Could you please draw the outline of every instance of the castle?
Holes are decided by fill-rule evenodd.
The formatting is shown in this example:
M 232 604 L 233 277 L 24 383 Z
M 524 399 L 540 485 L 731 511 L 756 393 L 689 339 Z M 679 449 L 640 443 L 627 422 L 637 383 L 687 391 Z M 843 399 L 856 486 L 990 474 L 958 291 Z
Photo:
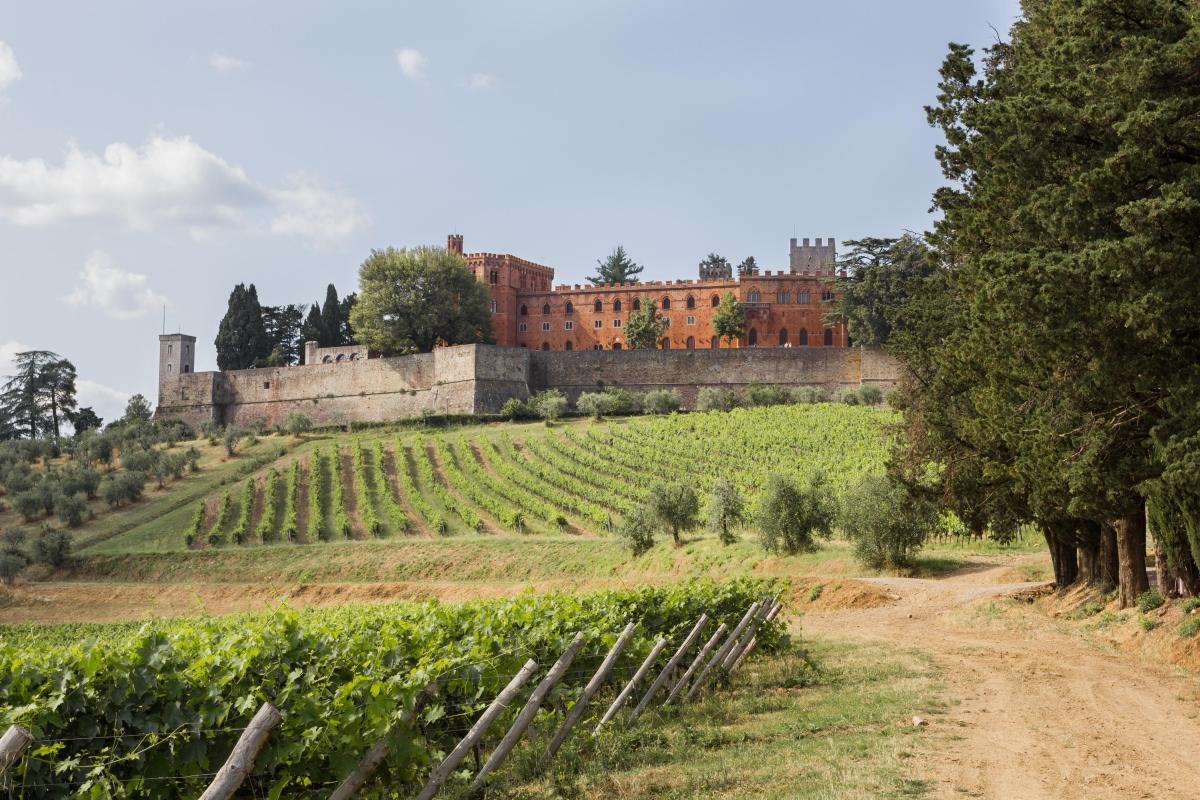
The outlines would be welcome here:
M 702 279 L 601 286 L 552 286 L 554 269 L 507 254 L 463 254 L 478 279 L 488 285 L 496 345 L 459 345 L 408 356 L 376 358 L 357 345 L 324 348 L 306 342 L 304 365 L 219 372 L 194 372 L 196 337 L 180 333 L 160 335 L 158 417 L 181 419 L 190 423 L 247 424 L 259 419 L 274 423 L 295 410 L 322 424 L 393 420 L 429 414 L 495 413 L 508 398 L 524 399 L 540 389 L 557 388 L 573 399 L 582 392 L 617 386 L 638 391 L 662 388 L 677 389 L 689 408 L 702 387 L 740 388 L 752 384 L 791 386 L 855 387 L 866 384 L 890 387 L 898 380 L 898 365 L 879 351 L 852 346 L 842 324 L 827 326 L 822 319 L 823 306 L 834 298 L 828 283 L 836 258 L 834 241 L 799 244 L 792 238 L 789 270 L 734 277 L 726 271 Z M 654 302 L 670 322 L 658 350 L 623 350 L 623 322 L 645 302 Z M 710 324 L 719 299 L 730 291 L 747 306 L 747 334 L 731 348 L 718 341 Z M 451 235 L 448 249 L 462 253 L 463 237 Z

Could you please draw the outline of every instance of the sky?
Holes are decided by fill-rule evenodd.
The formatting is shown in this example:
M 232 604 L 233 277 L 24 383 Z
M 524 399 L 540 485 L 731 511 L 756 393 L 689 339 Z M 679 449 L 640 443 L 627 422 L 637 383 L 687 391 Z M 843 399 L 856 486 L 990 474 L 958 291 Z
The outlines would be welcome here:
M 986 47 L 1017 18 L 1018 0 L 839 0 L 832 2 L 733 0 L 541 0 L 474 2 L 129 1 L 76 2 L 0 0 L 0 377 L 9 374 L 15 351 L 52 349 L 77 365 L 80 402 L 111 421 L 135 391 L 156 400 L 158 333 L 179 331 L 198 336 L 197 370 L 216 369 L 213 342 L 230 290 L 238 282 L 254 283 L 264 304 L 312 303 L 332 281 L 342 295 L 356 288 L 357 267 L 374 247 L 444 244 L 447 233 L 462 233 L 467 252 L 508 252 L 556 268 L 556 283 L 583 283 L 599 259 L 620 243 L 644 267 L 643 280 L 695 277 L 698 262 L 712 250 L 736 262 L 751 254 L 765 270 L 786 267 L 789 238 L 887 236 L 928 229 L 931 192 L 943 181 L 932 153 L 938 138 L 922 109 L 935 98 L 938 68 L 951 40 Z

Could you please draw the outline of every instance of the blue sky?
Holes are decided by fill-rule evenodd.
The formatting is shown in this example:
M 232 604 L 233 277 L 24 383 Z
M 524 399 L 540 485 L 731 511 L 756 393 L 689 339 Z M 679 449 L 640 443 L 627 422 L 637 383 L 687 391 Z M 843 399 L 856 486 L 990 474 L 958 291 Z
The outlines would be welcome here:
M 463 233 L 468 251 L 509 252 L 556 267 L 559 282 L 577 283 L 619 242 L 646 268 L 645 279 L 692 277 L 702 256 L 714 250 L 736 261 L 753 254 L 765 269 L 786 266 L 788 237 L 892 235 L 928 227 L 930 195 L 941 179 L 931 153 L 938 137 L 923 119 L 948 41 L 987 45 L 1017 17 L 1017 0 L 842 0 L 838 2 L 548 2 L 15 2 L 0 0 L 0 376 L 14 351 L 34 347 L 59 351 L 79 367 L 81 400 L 110 420 L 134 391 L 155 398 L 157 340 L 166 303 L 168 326 L 199 337 L 198 370 L 215 368 L 212 340 L 232 284 L 254 282 L 264 303 L 313 302 L 331 280 L 343 293 L 354 288 L 357 267 L 372 247 L 443 243 L 448 231 Z

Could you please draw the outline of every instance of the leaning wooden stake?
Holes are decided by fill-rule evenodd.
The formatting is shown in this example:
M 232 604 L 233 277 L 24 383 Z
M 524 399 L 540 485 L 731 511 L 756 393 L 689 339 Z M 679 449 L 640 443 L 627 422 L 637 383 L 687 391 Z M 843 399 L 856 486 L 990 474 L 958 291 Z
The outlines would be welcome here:
M 531 695 L 526 704 L 506 734 L 477 775 L 472 783 L 468 793 L 473 796 L 482 785 L 486 776 L 502 763 L 519 741 L 535 717 L 546 697 L 563 678 L 586 641 L 584 634 L 579 632 Z
M 330 796 L 330 800 L 349 800 L 370 778 L 391 752 L 391 736 L 395 731 L 409 726 L 425 705 L 437 693 L 441 679 L 436 679 L 424 687 L 415 697 L 413 707 L 403 713 L 400 719 L 390 727 L 385 735 L 376 741 L 354 770 L 335 790 Z
M 510 703 L 528 680 L 538 668 L 537 661 L 529 659 L 483 713 L 460 742 L 438 767 L 433 770 L 425 786 L 418 796 L 418 800 L 429 800 L 437 793 L 446 779 L 461 763 L 495 720 Z
M 551 760 L 568 737 L 573 726 L 579 721 L 591 699 L 607 679 L 615 666 L 617 660 L 626 647 L 634 631 L 634 623 L 630 622 L 623 631 L 590 681 L 577 701 L 568 712 L 563 722 L 552 738 L 543 757 L 543 765 Z
M 732 672 L 738 669 L 745 660 L 747 660 L 756 648 L 757 644 L 757 636 L 755 635 L 750 640 L 748 644 L 735 661 L 730 670 Z M 779 614 L 782 609 L 782 604 L 777 602 L 764 620 L 765 623 L 770 623 Z
M 705 666 L 696 680 L 689 689 L 685 699 L 690 701 L 697 693 L 703 689 L 716 673 L 715 669 L 723 660 L 736 643 L 756 613 L 760 605 L 760 601 L 756 601 L 750 607 L 721 647 Z
M 232 752 L 204 793 L 200 796 L 200 800 L 227 800 L 235 794 L 253 768 L 255 760 L 272 732 L 279 727 L 283 717 L 273 704 L 266 702 L 259 709 L 236 743 Z
M 704 645 L 684 674 L 671 690 L 663 704 L 671 704 L 677 696 L 690 682 L 695 672 L 705 661 L 711 651 L 729 629 L 725 623 L 721 624 L 710 638 Z
M 649 671 L 669 642 L 664 638 L 660 637 L 657 641 L 636 672 L 602 717 L 593 731 L 593 735 L 597 734 L 601 727 L 609 722 L 620 710 L 626 703 L 636 687 Z
M 651 685 L 630 717 L 629 721 L 630 725 L 637 720 L 683 659 L 688 651 L 699 638 L 708 619 L 707 613 L 702 613 L 686 638 Z
M 13 724 L 0 739 L 0 777 L 4 774 L 10 766 L 18 761 L 23 753 L 33 741 L 33 737 L 27 729 L 19 725 Z
M 728 673 L 732 668 L 733 664 L 741 653 L 748 645 L 750 640 L 756 635 L 758 627 L 773 607 L 775 602 L 775 598 L 768 598 L 760 607 L 752 619 L 750 624 L 741 639 L 730 651 L 721 663 L 722 672 Z

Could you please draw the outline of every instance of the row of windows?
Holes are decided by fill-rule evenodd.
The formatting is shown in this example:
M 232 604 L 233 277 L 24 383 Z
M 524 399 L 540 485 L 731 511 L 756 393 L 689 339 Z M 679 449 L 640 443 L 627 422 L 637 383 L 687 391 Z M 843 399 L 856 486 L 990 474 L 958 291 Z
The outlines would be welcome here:
M 612 327 L 617 328 L 621 328 L 624 322 L 619 318 L 612 319 Z M 541 322 L 541 331 L 546 332 L 551 330 L 551 322 Z M 686 319 L 686 324 L 693 327 L 696 323 L 696 317 L 689 315 Z M 518 331 L 523 333 L 528 331 L 528 324 L 523 322 L 518 324 Z M 573 330 L 573 321 L 568 320 L 564 322 L 564 330 L 569 331 Z M 603 320 L 598 319 L 593 322 L 594 329 L 603 329 Z M 664 318 L 663 321 L 668 328 L 670 325 L 670 318 Z
M 795 304 L 806 305 L 811 304 L 811 293 L 806 291 L 795 294 Z M 782 291 L 776 294 L 776 304 L 790 304 L 792 296 L 790 292 Z M 761 293 L 755 290 L 748 293 L 747 300 L 752 303 L 761 303 Z M 821 295 L 822 302 L 831 302 L 834 298 L 834 292 L 825 289 Z M 671 310 L 671 298 L 665 297 L 661 301 L 659 307 L 664 310 Z M 623 302 L 618 299 L 612 302 L 612 311 L 620 313 L 623 309 Z M 602 313 L 604 309 L 601 299 L 593 302 L 593 313 Z M 691 309 L 696 307 L 695 298 L 689 295 L 685 302 L 686 308 Z M 574 305 L 569 300 L 564 307 L 565 314 L 570 315 L 574 314 Z M 542 305 L 542 316 L 548 316 L 552 312 L 549 302 Z M 642 308 L 640 299 L 634 299 L 631 304 L 632 311 L 638 311 Z M 715 308 L 719 306 L 720 300 L 719 295 L 713 295 L 710 300 L 711 306 Z M 529 312 L 528 306 L 523 304 L 518 311 L 521 316 L 527 316 Z M 495 300 L 491 308 L 495 312 Z
M 785 291 L 781 291 L 776 294 L 776 304 L 783 305 L 791 304 L 792 300 L 792 293 Z M 796 293 L 795 298 L 795 303 L 801 305 L 807 305 L 811 304 L 811 293 L 806 291 Z M 752 290 L 747 295 L 747 302 L 754 303 L 761 303 L 761 293 L 757 290 Z M 829 290 L 824 290 L 821 294 L 821 302 L 832 302 L 835 298 L 834 292 Z
M 792 347 L 787 329 L 781 329 L 778 334 L 778 347 Z M 751 347 L 758 346 L 758 334 L 756 329 L 751 328 L 747 335 L 747 345 Z M 824 346 L 829 347 L 833 346 L 833 330 L 825 329 L 823 334 Z M 799 335 L 798 346 L 807 346 L 809 342 L 808 332 L 802 328 Z M 688 349 L 696 349 L 696 340 L 694 336 L 688 336 L 684 345 Z M 671 342 L 669 338 L 663 338 L 660 343 L 661 349 L 671 349 Z M 710 342 L 710 349 L 717 349 L 721 346 L 719 338 L 714 337 Z M 573 351 L 573 345 L 572 341 L 567 341 L 564 346 L 565 351 Z M 622 342 L 615 342 L 611 345 L 613 350 L 622 350 Z M 549 342 L 543 342 L 540 349 L 546 351 L 550 350 Z M 597 350 L 604 349 L 602 344 L 594 344 L 592 349 Z M 526 347 L 522 342 L 521 347 Z

